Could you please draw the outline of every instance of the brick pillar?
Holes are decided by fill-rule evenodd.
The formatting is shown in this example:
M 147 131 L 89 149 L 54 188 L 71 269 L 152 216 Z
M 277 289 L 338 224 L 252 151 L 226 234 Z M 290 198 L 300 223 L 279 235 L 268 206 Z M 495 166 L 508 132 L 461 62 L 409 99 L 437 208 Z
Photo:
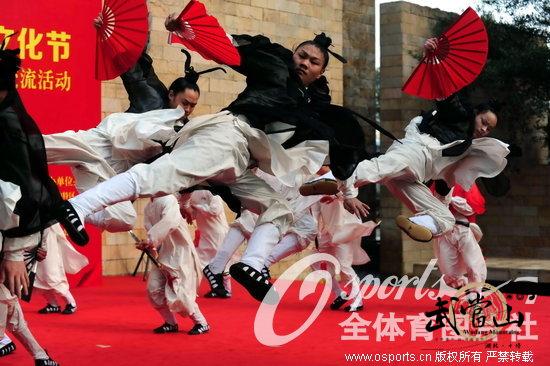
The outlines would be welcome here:
M 421 109 L 431 109 L 431 103 L 402 93 L 400 89 L 418 63 L 418 59 L 425 39 L 432 35 L 432 28 L 435 24 L 437 19 L 445 15 L 445 12 L 404 2 L 381 4 L 380 40 L 381 46 L 381 124 L 399 138 L 404 135 L 403 129 L 413 117 L 417 115 Z M 433 257 L 432 245 L 413 241 L 400 231 L 394 224 L 394 217 L 400 214 L 411 215 L 410 211 L 397 200 L 383 187 L 381 191 L 381 213 L 382 217 L 381 234 L 381 271 L 388 273 L 412 273 L 412 267 L 414 263 L 424 263 Z M 382 153 L 386 150 L 391 143 L 389 139 L 382 137 Z

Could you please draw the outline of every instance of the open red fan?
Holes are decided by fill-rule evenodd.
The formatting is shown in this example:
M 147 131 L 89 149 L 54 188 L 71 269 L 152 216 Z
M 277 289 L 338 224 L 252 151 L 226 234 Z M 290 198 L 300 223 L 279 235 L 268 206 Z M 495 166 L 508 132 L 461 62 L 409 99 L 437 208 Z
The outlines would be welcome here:
M 96 55 L 96 79 L 101 80 L 107 80 L 112 79 L 127 71 L 135 65 L 146 45 L 148 32 L 148 13 L 146 0 L 105 0 L 100 16 L 102 20 L 102 24 L 97 30 Z
M 181 31 L 171 32 L 169 38 L 169 43 L 179 43 L 191 50 L 197 52 L 206 59 L 231 66 L 236 66 L 240 65 L 240 56 L 237 50 L 228 37 L 216 18 L 207 14 L 205 6 L 197 0 L 191 0 L 178 17 L 181 24 Z
M 484 24 L 478 15 L 472 8 L 468 8 L 449 29 L 438 38 L 438 46 L 435 51 L 427 53 L 402 88 L 405 93 L 427 99 L 442 99 L 447 97 L 473 82 L 481 72 L 486 62 L 488 50 L 488 37 Z

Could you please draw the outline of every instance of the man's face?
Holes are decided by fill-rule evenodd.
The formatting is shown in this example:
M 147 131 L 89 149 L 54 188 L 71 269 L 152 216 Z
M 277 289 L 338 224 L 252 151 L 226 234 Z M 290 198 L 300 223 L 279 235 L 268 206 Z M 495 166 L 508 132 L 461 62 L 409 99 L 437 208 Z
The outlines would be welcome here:
M 186 117 L 188 117 L 192 114 L 194 109 L 198 102 L 200 96 L 198 92 L 194 90 L 190 89 L 186 89 L 176 94 L 172 91 L 169 92 L 169 102 L 171 108 L 177 108 L 179 104 L 182 107 L 186 113 Z
M 488 111 L 477 114 L 475 120 L 475 127 L 473 137 L 478 138 L 487 136 L 497 125 L 497 116 L 491 111 Z
M 325 60 L 323 52 L 317 47 L 311 44 L 306 44 L 299 47 L 293 54 L 293 60 L 296 73 L 300 78 L 304 86 L 308 86 L 320 77 L 324 73 L 325 69 L 323 66 Z

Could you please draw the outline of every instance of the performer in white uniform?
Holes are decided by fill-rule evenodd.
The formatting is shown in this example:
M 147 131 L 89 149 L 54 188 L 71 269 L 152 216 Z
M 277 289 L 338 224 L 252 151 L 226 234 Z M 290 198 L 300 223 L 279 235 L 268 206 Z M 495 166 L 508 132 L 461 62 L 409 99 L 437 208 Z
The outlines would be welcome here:
M 351 287 L 347 293 L 342 288 L 336 276 L 336 270 L 331 263 L 327 263 L 327 269 L 332 275 L 332 288 L 335 298 L 330 306 L 331 310 L 336 310 L 352 299 L 351 304 L 345 307 L 346 311 L 351 312 L 363 310 L 362 295 L 359 286 L 359 277 L 351 266 L 368 263 L 370 259 L 361 246 L 361 237 L 370 235 L 378 224 L 372 221 L 363 222 L 356 216 L 347 211 L 344 207 L 342 194 L 325 198 L 312 207 L 313 216 L 317 219 L 318 224 L 317 249 L 320 253 L 327 253 L 333 255 L 340 264 L 340 276 L 342 281 Z M 319 269 L 319 263 L 315 263 L 314 269 Z
M 199 261 L 187 224 L 179 212 L 179 207 L 175 195 L 168 195 L 163 197 L 155 198 L 145 207 L 145 227 L 147 231 L 147 240 L 139 244 L 139 248 L 158 250 L 158 260 L 160 268 L 153 267 L 148 277 L 147 292 L 152 305 L 164 319 L 164 324 L 154 330 L 155 333 L 166 333 L 177 332 L 178 328 L 175 314 L 191 318 L 195 324 L 188 334 L 196 335 L 208 332 L 209 326 L 199 308 L 196 302 L 197 292 L 201 277 L 201 273 Z
M 229 229 L 222 198 L 217 195 L 213 195 L 210 191 L 204 190 L 198 190 L 186 194 L 180 195 L 179 202 L 183 216 L 188 218 L 188 222 L 191 220 L 196 220 L 197 228 L 200 233 L 200 239 L 196 248 L 202 268 L 208 264 L 216 254 L 218 248 L 223 241 Z
M 26 237 L 10 238 L 3 238 L 0 233 L 0 251 L 3 255 L 0 261 L 0 335 L 6 336 L 1 339 L 0 357 L 15 351 L 15 346 L 5 334 L 6 329 L 23 345 L 34 359 L 37 366 L 57 366 L 58 364 L 53 360 L 49 356 L 36 340 L 32 334 L 26 322 L 17 296 L 9 291 L 4 283 L 7 279 L 5 270 L 6 262 L 24 262 L 24 252 L 28 249 L 32 249 L 40 238 L 40 232 Z M 21 197 L 20 188 L 11 183 L 0 180 L 0 214 L 0 230 L 7 230 L 16 227 L 19 221 L 18 215 L 14 213 L 15 205 Z M 18 295 L 20 293 L 19 282 L 15 286 Z
M 44 230 L 41 248 L 39 250 L 47 253 L 44 259 L 38 262 L 34 286 L 36 291 L 43 295 L 47 302 L 46 306 L 38 311 L 42 314 L 59 313 L 68 315 L 73 314 L 76 310 L 76 302 L 70 291 L 66 273 L 74 274 L 77 273 L 89 263 L 88 259 L 83 255 L 78 252 L 66 238 L 60 225 L 56 224 Z M 58 296 L 62 298 L 66 307 L 62 310 L 57 299 Z
M 159 110 L 139 114 L 133 113 L 116 113 L 107 117 L 95 128 L 88 130 L 70 131 L 44 136 L 45 145 L 49 164 L 66 165 L 70 166 L 76 179 L 76 187 L 79 192 L 85 191 L 117 174 L 125 171 L 135 164 L 143 162 L 161 153 L 163 149 L 162 145 L 157 141 L 166 141 L 175 135 L 174 127 L 180 125 L 185 112 L 181 108 L 171 109 Z M 116 204 L 87 219 L 91 223 L 103 229 L 114 232 L 129 230 L 133 228 L 137 216 L 132 203 L 128 201 Z
M 315 237 L 317 232 L 316 223 L 309 212 L 309 207 L 323 196 L 315 196 L 305 197 L 300 195 L 297 188 L 299 184 L 295 187 L 289 187 L 283 184 L 275 177 L 257 169 L 253 173 L 269 184 L 272 188 L 286 199 L 292 211 L 294 220 L 283 235 L 281 239 L 274 247 L 268 257 L 264 258 L 261 270 L 265 276 L 269 277 L 268 269 L 271 263 L 266 263 L 270 257 L 273 262 L 278 261 L 273 255 L 277 256 L 279 252 L 284 252 L 290 248 L 297 251 L 304 250 Z M 230 297 L 230 292 L 226 285 L 225 277 L 222 277 L 222 273 L 234 256 L 237 250 L 245 241 L 250 239 L 258 220 L 259 215 L 245 209 L 241 214 L 232 224 L 223 242 L 215 256 L 203 270 L 211 288 L 212 297 L 218 297 L 225 298 Z
M 448 204 L 456 220 L 454 227 L 448 232 L 436 238 L 433 245 L 439 269 L 446 284 L 454 288 L 460 288 L 471 282 L 485 282 L 487 275 L 487 267 L 479 243 L 483 235 L 481 230 L 475 222 L 477 215 L 485 212 L 484 200 L 475 183 L 469 191 L 465 191 L 459 186 L 455 186 L 445 197 L 433 192 L 443 203 Z
M 14 184 L 0 180 L 0 226 L 0 230 L 8 229 L 17 226 L 19 222 L 19 216 L 13 212 L 17 202 L 21 197 L 21 193 L 19 187 Z M 4 331 L 0 331 L 0 357 L 5 356 L 11 353 L 16 349 L 16 345 Z M 0 233 L 0 244 L 3 239 Z
M 412 119 L 405 131 L 405 137 L 399 141 L 395 141 L 385 153 L 379 157 L 361 162 L 355 172 L 355 185 L 360 186 L 371 183 L 382 183 L 416 215 L 408 219 L 399 215 L 396 220 L 399 227 L 415 240 L 427 242 L 435 236 L 444 234 L 453 228 L 455 219 L 448 207 L 435 198 L 423 183 L 435 179 L 443 179 L 450 188 L 457 183 L 468 190 L 478 177 L 495 177 L 505 168 L 509 151 L 506 144 L 496 139 L 486 137 L 497 124 L 496 107 L 488 103 L 472 108 L 459 95 L 455 94 L 447 99 L 437 102 L 435 110 Z M 429 39 L 424 46 L 425 50 L 435 49 L 438 42 L 434 39 Z

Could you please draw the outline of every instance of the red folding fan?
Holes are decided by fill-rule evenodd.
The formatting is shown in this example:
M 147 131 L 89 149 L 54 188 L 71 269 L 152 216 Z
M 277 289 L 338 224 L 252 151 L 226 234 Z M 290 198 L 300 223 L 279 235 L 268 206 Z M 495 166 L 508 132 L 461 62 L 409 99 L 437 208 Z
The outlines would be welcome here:
M 107 80 L 112 79 L 127 71 L 135 65 L 146 45 L 148 32 L 148 13 L 146 0 L 105 0 L 100 16 L 102 20 L 102 24 L 97 30 L 96 55 L 96 79 L 101 80 Z
M 468 8 L 449 29 L 438 38 L 438 47 L 432 52 L 428 52 L 406 82 L 402 89 L 405 93 L 427 99 L 442 99 L 447 97 L 473 82 L 481 72 L 486 62 L 488 50 L 488 37 L 484 24 L 478 15 L 472 8 Z
M 240 56 L 237 50 L 228 37 L 216 18 L 207 14 L 205 6 L 197 0 L 191 0 L 178 17 L 182 28 L 179 31 L 171 32 L 169 38 L 169 43 L 180 43 L 190 50 L 198 52 L 203 58 L 214 61 L 218 63 L 237 67 L 240 63 Z

